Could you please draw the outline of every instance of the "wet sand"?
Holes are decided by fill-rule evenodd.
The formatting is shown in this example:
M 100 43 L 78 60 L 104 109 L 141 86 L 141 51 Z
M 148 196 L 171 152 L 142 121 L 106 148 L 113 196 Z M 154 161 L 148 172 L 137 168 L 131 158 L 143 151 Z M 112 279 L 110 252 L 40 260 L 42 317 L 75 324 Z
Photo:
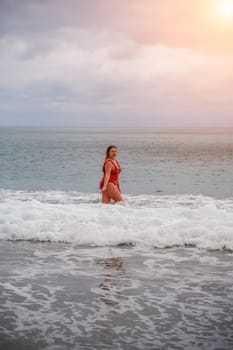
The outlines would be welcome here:
M 233 346 L 233 313 L 232 252 L 207 251 L 194 248 L 148 249 L 126 245 L 119 247 L 77 247 L 62 243 L 40 243 L 20 241 L 12 242 L 1 242 L 1 253 L 0 286 L 1 290 L 0 307 L 0 349 L 9 350 L 33 350 L 102 349 L 196 349 L 231 350 Z

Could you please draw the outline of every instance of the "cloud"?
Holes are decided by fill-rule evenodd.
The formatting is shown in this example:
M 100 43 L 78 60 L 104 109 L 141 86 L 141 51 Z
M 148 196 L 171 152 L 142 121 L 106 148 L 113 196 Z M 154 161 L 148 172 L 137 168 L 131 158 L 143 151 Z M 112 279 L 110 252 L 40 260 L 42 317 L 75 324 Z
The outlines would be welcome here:
M 163 45 L 171 47 L 194 47 L 200 50 L 228 50 L 233 51 L 233 44 L 232 40 L 233 30 L 233 21 L 227 18 L 223 19 L 217 9 L 221 0 L 142 0 L 88 0 L 84 1 L 80 0 L 59 0 L 55 1 L 45 0 L 41 1 L 37 0 L 25 0 L 21 1 L 11 0 L 1 0 L 0 29 L 2 33 L 20 33 L 28 36 L 32 33 L 35 35 L 46 35 L 47 32 L 56 30 L 62 27 L 70 27 L 93 32 L 119 33 L 130 40 L 142 45 Z
M 201 1 L 185 0 L 143 0 L 97 0 L 49 1 L 23 0 L 19 2 L 11 0 L 1 0 L 0 7 L 0 75 L 0 123 L 7 123 L 6 118 L 15 118 L 16 123 L 36 123 L 40 114 L 42 124 L 92 124 L 126 125 L 138 123 L 175 125 L 181 123 L 191 124 L 202 123 L 201 116 L 205 115 L 204 124 L 210 121 L 210 114 L 218 116 L 219 123 L 223 123 L 222 110 L 227 122 L 233 124 L 231 97 L 233 78 L 232 61 L 233 57 L 232 44 L 230 40 L 231 25 L 218 27 L 214 24 L 217 20 L 211 11 L 214 0 Z

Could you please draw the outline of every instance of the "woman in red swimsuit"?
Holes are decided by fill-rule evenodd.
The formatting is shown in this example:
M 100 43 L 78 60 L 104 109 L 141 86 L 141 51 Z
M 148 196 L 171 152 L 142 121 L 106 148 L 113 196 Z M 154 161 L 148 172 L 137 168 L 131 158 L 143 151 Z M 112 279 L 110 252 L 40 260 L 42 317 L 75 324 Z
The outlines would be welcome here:
M 121 193 L 119 181 L 119 175 L 121 171 L 120 165 L 119 164 L 116 159 L 117 151 L 117 147 L 112 145 L 107 148 L 106 152 L 106 156 L 105 160 L 103 164 L 103 177 L 101 181 L 100 182 L 100 187 L 102 194 L 102 203 L 108 203 L 112 200 L 111 199 L 115 201 L 116 202 L 122 201 L 123 199 L 121 195 Z

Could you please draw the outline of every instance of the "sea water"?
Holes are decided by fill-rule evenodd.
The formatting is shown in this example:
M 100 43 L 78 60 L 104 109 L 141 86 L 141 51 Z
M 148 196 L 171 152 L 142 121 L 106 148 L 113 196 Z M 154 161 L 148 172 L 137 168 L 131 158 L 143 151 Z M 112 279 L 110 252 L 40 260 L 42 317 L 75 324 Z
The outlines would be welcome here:
M 142 129 L 0 128 L 0 340 L 0 349 L 48 350 L 73 349 L 233 349 L 233 275 L 232 262 L 233 240 L 233 129 Z M 121 180 L 124 202 L 113 205 L 103 205 L 98 187 L 106 147 L 111 144 L 118 146 L 118 160 L 122 166 Z

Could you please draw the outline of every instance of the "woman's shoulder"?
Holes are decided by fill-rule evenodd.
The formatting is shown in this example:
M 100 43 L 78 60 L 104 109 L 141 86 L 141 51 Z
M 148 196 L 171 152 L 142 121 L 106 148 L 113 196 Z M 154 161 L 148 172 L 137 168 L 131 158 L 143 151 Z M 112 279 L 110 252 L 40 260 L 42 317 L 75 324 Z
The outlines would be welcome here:
M 104 160 L 104 165 L 103 163 L 104 167 L 108 162 L 108 164 L 112 163 L 110 164 L 114 165 L 114 162 L 109 158 L 108 158 Z
M 106 159 L 105 159 L 104 163 L 104 167 L 106 164 L 110 164 L 111 162 L 112 167 L 115 168 L 120 168 L 120 165 L 116 159 L 113 161 L 112 159 L 108 158 Z

